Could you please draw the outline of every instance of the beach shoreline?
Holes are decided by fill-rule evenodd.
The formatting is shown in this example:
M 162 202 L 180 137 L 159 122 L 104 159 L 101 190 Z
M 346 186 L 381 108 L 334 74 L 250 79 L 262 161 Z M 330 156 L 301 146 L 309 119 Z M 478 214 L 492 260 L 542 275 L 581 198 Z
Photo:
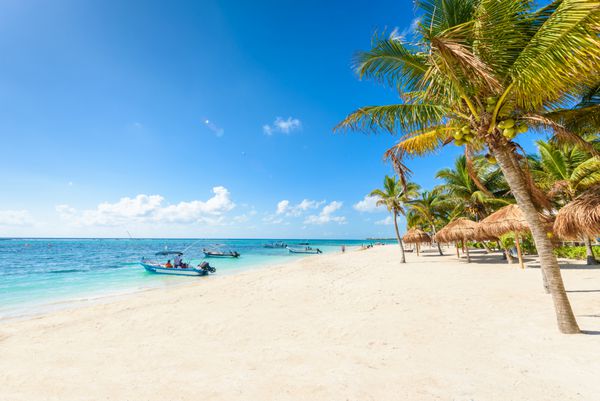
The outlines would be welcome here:
M 600 287 L 600 270 L 577 264 L 562 271 L 579 323 L 587 335 L 564 336 L 557 332 L 550 298 L 542 290 L 538 267 L 532 257 L 526 270 L 502 263 L 498 254 L 473 253 L 478 263 L 457 262 L 449 249 L 442 258 L 429 249 L 421 257 L 407 253 L 408 264 L 400 265 L 398 246 L 383 246 L 370 249 L 303 257 L 289 262 L 173 287 L 152 289 L 105 302 L 0 323 L 0 400 L 84 400 L 94 393 L 94 399 L 123 400 L 206 399 L 210 400 L 255 399 L 367 400 L 396 399 L 427 400 L 588 400 L 600 391 L 594 373 L 599 370 L 600 337 L 591 334 L 600 333 L 599 304 L 594 294 Z

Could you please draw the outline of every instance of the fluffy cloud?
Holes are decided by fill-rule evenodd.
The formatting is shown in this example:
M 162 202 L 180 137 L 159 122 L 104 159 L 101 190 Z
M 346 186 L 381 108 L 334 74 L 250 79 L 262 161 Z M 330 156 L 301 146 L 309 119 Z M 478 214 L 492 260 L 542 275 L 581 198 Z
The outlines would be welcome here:
M 313 215 L 309 216 L 304 222 L 306 224 L 317 224 L 319 225 L 328 223 L 333 222 L 340 224 L 345 224 L 347 219 L 343 216 L 333 216 L 333 213 L 340 209 L 344 203 L 338 201 L 334 201 L 323 207 L 323 208 L 318 215 Z
M 292 205 L 289 200 L 284 200 L 280 201 L 277 205 L 276 214 L 279 215 L 295 216 L 299 216 L 303 213 L 311 209 L 316 209 L 326 202 L 324 201 L 318 201 L 306 199 L 295 205 Z
M 382 211 L 386 209 L 382 206 L 377 206 L 376 204 L 379 198 L 373 196 L 365 195 L 365 197 L 360 201 L 353 205 L 354 209 L 360 212 L 371 212 Z
M 27 210 L 0 210 L 0 226 L 25 226 L 32 225 L 34 221 L 30 214 Z
M 272 135 L 276 133 L 290 134 L 292 132 L 300 129 L 302 125 L 300 120 L 296 118 L 288 117 L 286 120 L 278 116 L 272 124 L 267 124 L 263 125 L 263 132 L 267 135 Z
M 386 218 L 375 222 L 375 224 L 380 225 L 392 225 L 393 223 L 393 217 L 391 216 L 386 217 Z
M 114 203 L 104 202 L 98 205 L 96 209 L 85 210 L 80 213 L 69 205 L 57 205 L 56 210 L 61 218 L 78 225 L 91 226 L 97 225 L 104 226 L 111 226 L 134 222 L 146 223 L 154 222 L 187 224 L 197 222 L 212 224 L 219 224 L 223 222 L 223 214 L 233 209 L 236 205 L 231 201 L 229 192 L 225 187 L 213 187 L 214 196 L 205 201 L 198 200 L 163 206 L 164 197 L 157 195 L 150 195 L 140 194 L 133 198 L 125 197 Z

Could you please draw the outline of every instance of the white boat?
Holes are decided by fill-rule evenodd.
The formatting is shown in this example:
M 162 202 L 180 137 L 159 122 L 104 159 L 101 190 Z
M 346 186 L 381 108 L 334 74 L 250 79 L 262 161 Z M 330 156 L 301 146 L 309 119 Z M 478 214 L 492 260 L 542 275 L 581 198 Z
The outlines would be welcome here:
M 287 246 L 284 242 L 280 241 L 279 242 L 275 242 L 266 244 L 263 245 L 264 248 L 286 248 Z
M 290 253 L 305 254 L 321 254 L 322 252 L 321 250 L 317 248 L 313 248 L 309 246 L 303 247 L 290 247 L 288 246 L 287 248 Z
M 182 262 L 179 266 L 176 267 L 170 264 L 170 259 L 168 264 L 154 261 L 143 257 L 140 263 L 147 272 L 158 274 L 180 275 L 191 276 L 205 276 L 211 273 L 215 273 L 216 271 L 215 267 L 210 266 L 208 262 L 202 262 L 196 267 L 189 266 L 189 265 Z M 180 257 L 184 254 L 182 252 L 166 251 L 155 253 L 155 256 L 162 256 L 175 255 Z
M 205 257 L 219 257 L 238 258 L 242 255 L 236 251 L 223 251 L 219 250 L 203 249 L 203 254 L 204 252 Z

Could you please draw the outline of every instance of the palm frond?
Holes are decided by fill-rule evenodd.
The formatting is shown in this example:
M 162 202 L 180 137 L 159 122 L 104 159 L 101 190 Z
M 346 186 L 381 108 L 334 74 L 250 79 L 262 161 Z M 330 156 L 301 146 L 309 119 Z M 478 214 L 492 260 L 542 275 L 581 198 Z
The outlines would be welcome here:
M 382 39 L 376 39 L 370 50 L 358 53 L 355 59 L 355 68 L 360 78 L 372 79 L 376 81 L 384 83 L 392 87 L 402 88 L 402 92 L 417 89 L 424 74 L 427 70 L 426 59 L 424 55 L 410 49 L 397 38 L 386 38 Z
M 421 129 L 437 125 L 442 123 L 448 114 L 449 110 L 440 105 L 432 104 L 399 104 L 380 106 L 369 106 L 358 109 L 349 115 L 333 129 L 335 130 L 346 129 L 367 132 L 376 132 L 380 130 L 384 130 L 394 134 L 400 130 L 409 131 Z
M 572 173 L 571 179 L 574 185 L 577 190 L 584 190 L 593 186 L 600 185 L 600 157 L 593 157 L 580 164 Z
M 558 99 L 565 92 L 586 82 L 595 83 L 600 69 L 600 37 L 598 33 L 600 25 L 600 3 L 596 0 L 564 0 L 557 6 L 555 11 L 545 20 L 521 52 L 510 70 L 513 85 L 512 94 L 520 107 L 530 110 L 538 108 L 546 101 Z

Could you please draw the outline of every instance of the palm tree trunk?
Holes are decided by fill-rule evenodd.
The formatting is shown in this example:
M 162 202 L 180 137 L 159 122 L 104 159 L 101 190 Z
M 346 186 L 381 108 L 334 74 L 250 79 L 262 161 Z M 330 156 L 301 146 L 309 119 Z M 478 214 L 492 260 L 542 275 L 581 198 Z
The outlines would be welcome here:
M 397 223 L 397 215 L 394 211 L 393 216 L 394 214 L 394 224 L 397 240 L 401 250 L 401 263 L 406 263 L 404 247 L 401 239 L 400 236 Z
M 584 240 L 586 248 L 587 265 L 593 265 L 597 264 L 597 262 L 593 253 L 593 250 L 590 238 L 586 236 L 585 235 Z
M 441 257 L 442 256 L 444 255 L 439 242 L 438 241 L 434 239 L 437 245 L 438 251 Z M 436 231 L 435 226 L 436 225 L 432 224 L 431 225 L 433 236 L 435 239 Z
M 513 151 L 503 144 L 495 143 L 490 147 L 516 200 L 524 215 L 531 229 L 540 260 L 541 270 L 548 283 L 549 290 L 552 296 L 559 330 L 566 334 L 579 333 L 580 331 L 565 290 L 559 266 L 553 251 L 553 245 L 548 237 L 543 223 L 540 219 L 531 196 L 527 183 Z

